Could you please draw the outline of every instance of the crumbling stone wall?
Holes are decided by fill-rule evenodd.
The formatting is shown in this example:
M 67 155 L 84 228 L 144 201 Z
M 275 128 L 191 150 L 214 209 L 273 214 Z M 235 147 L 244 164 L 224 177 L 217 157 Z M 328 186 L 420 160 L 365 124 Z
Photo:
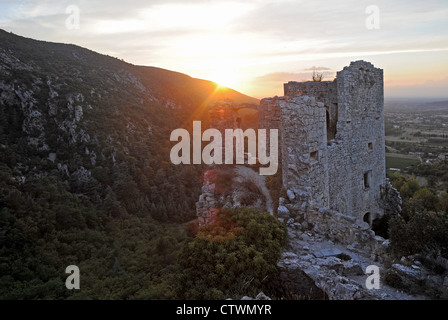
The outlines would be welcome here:
M 330 184 L 332 188 L 330 192 L 330 208 L 357 218 L 367 218 L 366 220 L 370 225 L 373 219 L 384 214 L 378 200 L 381 193 L 381 187 L 386 184 L 385 169 L 384 103 L 383 82 L 383 70 L 376 68 L 370 63 L 362 61 L 353 62 L 337 74 L 338 110 L 338 116 L 336 142 L 329 146 L 329 160 Z M 346 198 L 340 196 L 346 194 Z
M 266 150 L 270 150 L 270 129 L 275 129 L 280 130 L 281 118 L 281 113 L 280 106 L 278 102 L 278 97 L 273 98 L 266 98 L 262 99 L 258 107 L 258 128 L 266 129 Z M 278 138 L 278 142 L 279 150 L 278 155 L 279 167 L 281 167 L 282 160 L 281 139 L 281 135 L 279 131 Z
M 258 108 L 258 122 L 259 128 L 270 129 L 279 129 L 280 125 L 280 111 L 281 113 L 280 107 L 278 103 L 278 97 L 273 98 L 263 98 Z M 269 130 L 266 131 L 269 133 Z M 269 141 L 269 139 L 266 140 Z
M 329 204 L 329 186 L 328 182 L 329 176 L 327 154 L 326 150 L 327 145 L 325 138 L 326 134 L 325 130 L 325 108 L 323 103 L 317 102 L 315 97 L 301 96 L 288 99 L 279 99 L 278 102 L 282 111 L 281 115 L 280 134 L 282 138 L 281 148 L 282 158 L 282 175 L 283 183 L 286 189 L 295 190 L 302 190 L 308 192 L 311 196 L 308 202 L 317 207 L 327 207 Z
M 238 104 L 229 99 L 222 100 L 218 100 L 213 102 L 209 105 L 210 128 L 215 128 L 221 131 L 223 135 L 225 129 L 234 129 L 241 128 L 241 119 L 238 114 L 238 110 L 246 108 L 258 110 L 258 105 L 253 103 L 242 103 Z
M 287 199 L 281 197 L 278 212 L 278 217 L 287 224 L 288 227 L 306 229 L 311 228 L 316 232 L 324 235 L 327 239 L 340 244 L 348 245 L 352 250 L 362 252 L 370 257 L 374 261 L 383 259 L 387 255 L 386 251 L 388 244 L 388 240 L 376 235 L 374 231 L 370 228 L 369 224 L 363 221 L 325 207 L 317 207 L 310 204 L 311 193 L 305 192 L 295 193 L 289 190 Z
M 386 254 L 387 245 L 385 245 L 385 239 L 379 236 L 376 236 L 374 231 L 370 229 L 369 225 L 367 223 L 326 208 L 321 208 L 318 210 L 312 209 L 307 211 L 304 218 L 307 222 L 317 226 L 321 230 L 325 230 L 325 233 L 328 238 L 333 241 L 352 246 L 353 250 L 357 250 L 369 254 L 372 260 L 382 260 Z
M 310 194 L 309 201 L 312 206 L 328 208 L 343 213 L 348 216 L 365 221 L 371 225 L 374 218 L 384 215 L 384 208 L 380 205 L 381 187 L 386 184 L 385 168 L 383 70 L 374 67 L 371 63 L 363 61 L 355 61 L 338 73 L 334 82 L 289 82 L 284 85 L 285 96 L 261 100 L 259 111 L 259 120 L 260 128 L 277 126 L 280 130 L 280 142 L 282 158 L 283 186 L 295 192 L 306 192 Z M 276 110 L 274 114 L 269 114 L 268 110 Z
M 291 81 L 285 84 L 284 85 L 284 93 L 286 97 L 291 98 L 299 96 L 311 96 L 315 97 L 317 101 L 324 103 L 326 111 L 327 140 L 333 140 L 337 131 L 336 127 L 338 118 L 338 105 L 337 82 L 336 78 L 333 82 L 328 81 L 316 82 L 312 81 L 304 82 L 297 82 Z
M 212 102 L 209 106 L 210 128 L 215 128 L 219 130 L 223 133 L 225 129 L 232 129 L 237 127 L 237 111 L 235 103 L 230 100 L 221 100 Z

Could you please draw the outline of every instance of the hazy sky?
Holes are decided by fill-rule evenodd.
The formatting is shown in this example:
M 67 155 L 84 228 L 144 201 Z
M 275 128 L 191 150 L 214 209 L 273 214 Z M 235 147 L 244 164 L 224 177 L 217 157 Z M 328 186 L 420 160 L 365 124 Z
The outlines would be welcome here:
M 417 96 L 448 97 L 448 0 L 442 0 L 383 0 L 342 0 L 334 1 L 299 0 L 255 1 L 147 0 L 108 1 L 98 0 L 37 0 L 0 0 L 0 28 L 24 36 L 42 40 L 75 44 L 137 64 L 155 66 L 185 73 L 194 77 L 212 80 L 258 98 L 283 94 L 283 83 L 292 80 L 310 80 L 313 68 L 324 73 L 326 80 L 334 80 L 335 73 L 354 60 L 367 60 L 385 71 L 385 96 Z M 75 17 L 79 8 L 79 30 Z

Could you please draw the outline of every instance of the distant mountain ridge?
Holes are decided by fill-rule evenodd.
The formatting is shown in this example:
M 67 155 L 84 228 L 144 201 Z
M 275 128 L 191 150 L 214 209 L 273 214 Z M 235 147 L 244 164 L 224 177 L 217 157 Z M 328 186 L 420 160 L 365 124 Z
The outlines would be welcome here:
M 425 98 L 427 99 L 422 98 L 418 99 L 412 98 L 390 98 L 385 100 L 385 111 L 388 112 L 441 112 L 448 111 L 448 100 L 440 101 L 430 101 L 435 99 Z
M 231 99 L 237 102 L 245 102 L 258 103 L 260 100 L 248 96 L 229 88 L 220 88 L 219 85 L 211 81 L 193 78 L 185 74 L 156 67 L 134 65 L 112 57 L 105 55 L 71 44 L 64 44 L 35 40 L 12 34 L 0 29 L 1 58 L 5 59 L 9 52 L 13 51 L 19 67 L 22 62 L 22 68 L 27 69 L 27 62 L 35 63 L 39 60 L 48 58 L 47 66 L 57 65 L 57 60 L 62 58 L 66 62 L 76 62 L 95 67 L 105 66 L 107 68 L 123 68 L 140 76 L 143 84 L 147 85 L 157 92 L 166 93 L 167 89 L 184 90 L 183 94 L 175 91 L 169 92 L 176 97 L 181 97 L 187 94 L 192 94 L 194 98 L 198 98 L 204 100 L 212 98 L 215 99 Z M 33 52 L 33 56 L 28 55 L 29 52 Z

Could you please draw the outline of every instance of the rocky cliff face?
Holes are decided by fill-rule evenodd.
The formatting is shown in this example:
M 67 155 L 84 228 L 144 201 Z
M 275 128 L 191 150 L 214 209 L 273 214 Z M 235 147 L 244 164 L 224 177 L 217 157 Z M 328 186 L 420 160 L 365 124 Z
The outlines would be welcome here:
M 141 67 L 73 45 L 51 43 L 24 38 L 0 30 L 0 119 L 1 149 L 11 155 L 2 160 L 24 178 L 28 175 L 41 177 L 50 174 L 51 170 L 57 170 L 64 179 L 76 180 L 77 192 L 86 194 L 82 185 L 88 183 L 101 184 L 100 188 L 106 189 L 111 183 L 102 184 L 100 177 L 108 167 L 109 171 L 121 164 L 141 171 L 148 167 L 146 174 L 138 174 L 146 180 L 159 180 L 152 185 L 159 188 L 167 174 L 166 170 L 159 172 L 159 179 L 154 179 L 162 163 L 169 164 L 169 137 L 172 130 L 185 125 L 184 121 L 202 105 L 213 99 L 229 98 L 243 102 L 253 102 L 257 100 L 229 89 L 217 90 L 217 85 L 212 82 L 193 78 L 183 74 L 152 67 Z M 178 172 L 195 171 L 197 187 L 192 195 L 198 198 L 200 169 L 172 168 Z M 167 200 L 162 195 L 154 196 L 154 191 L 148 203 L 161 203 Z M 139 185 L 145 185 L 142 197 L 148 197 L 151 183 L 135 181 Z M 172 200 L 175 192 L 185 193 L 181 185 L 169 187 Z M 183 210 L 194 212 L 194 199 L 190 199 Z M 99 194 L 95 198 L 106 198 L 104 192 Z M 205 120 L 205 116 L 198 112 L 198 118 Z
M 231 209 L 242 207 L 248 207 L 253 208 L 261 212 L 268 212 L 273 215 L 273 203 L 271 197 L 264 180 L 265 176 L 260 176 L 257 172 L 248 167 L 239 165 L 232 168 L 217 168 L 205 171 L 202 176 L 202 192 L 196 205 L 196 212 L 200 225 L 211 223 L 216 215 L 220 210 Z
M 201 101 L 170 96 L 161 91 L 160 86 L 154 85 L 157 79 L 152 73 L 114 58 L 102 55 L 77 46 L 42 42 L 24 38 L 0 30 L 0 81 L 1 147 L 5 155 L 1 162 L 25 179 L 56 176 L 63 181 L 68 181 L 72 192 L 82 195 L 97 205 L 103 206 L 107 198 L 117 200 L 115 212 L 145 212 L 144 207 L 151 207 L 151 203 L 162 203 L 164 199 L 150 192 L 151 185 L 157 187 L 153 177 L 159 167 L 156 163 L 165 157 L 169 160 L 167 146 L 161 147 L 169 137 L 169 130 L 179 125 L 186 112 L 193 110 Z M 127 171 L 121 180 L 137 185 L 132 195 L 141 203 L 133 208 L 124 204 L 130 196 L 120 195 L 116 174 L 120 166 Z M 140 172 L 146 167 L 151 168 L 144 175 Z M 172 79 L 172 88 L 178 87 Z M 142 179 L 135 175 L 138 170 Z M 176 80 L 177 74 L 171 73 Z

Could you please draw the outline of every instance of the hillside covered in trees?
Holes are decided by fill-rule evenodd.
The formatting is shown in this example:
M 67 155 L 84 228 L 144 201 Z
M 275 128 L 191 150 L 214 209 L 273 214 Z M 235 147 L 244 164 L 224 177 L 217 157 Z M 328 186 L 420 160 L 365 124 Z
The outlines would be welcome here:
M 211 100 L 227 98 L 240 102 L 259 102 L 233 90 L 219 87 L 213 82 L 192 78 L 186 75 L 153 67 L 140 67 L 72 45 L 51 43 L 24 38 L 0 30 L 0 288 L 0 299 L 159 299 L 221 297 L 225 294 L 238 294 L 232 286 L 202 294 L 193 288 L 188 292 L 179 289 L 180 280 L 196 283 L 195 270 L 185 273 L 201 260 L 191 261 L 192 256 L 204 247 L 215 254 L 229 284 L 233 284 L 238 274 L 231 273 L 228 264 L 238 259 L 237 271 L 245 270 L 245 263 L 255 263 L 250 276 L 265 278 L 274 271 L 262 268 L 275 262 L 284 241 L 284 231 L 268 216 L 248 214 L 246 220 L 236 213 L 230 214 L 240 233 L 223 248 L 219 241 L 206 245 L 188 230 L 187 223 L 195 218 L 195 204 L 201 191 L 202 166 L 175 166 L 169 161 L 170 132 L 179 126 L 191 130 L 192 119 L 207 121 L 207 106 Z M 82 290 L 67 290 L 65 285 L 67 265 L 76 265 L 80 268 Z M 254 226 L 264 225 L 267 240 L 255 245 L 249 244 Z M 218 252 L 229 252 L 230 257 L 225 259 Z M 262 279 L 255 279 L 258 288 L 263 286 Z M 216 280 L 206 278 L 208 285 Z

